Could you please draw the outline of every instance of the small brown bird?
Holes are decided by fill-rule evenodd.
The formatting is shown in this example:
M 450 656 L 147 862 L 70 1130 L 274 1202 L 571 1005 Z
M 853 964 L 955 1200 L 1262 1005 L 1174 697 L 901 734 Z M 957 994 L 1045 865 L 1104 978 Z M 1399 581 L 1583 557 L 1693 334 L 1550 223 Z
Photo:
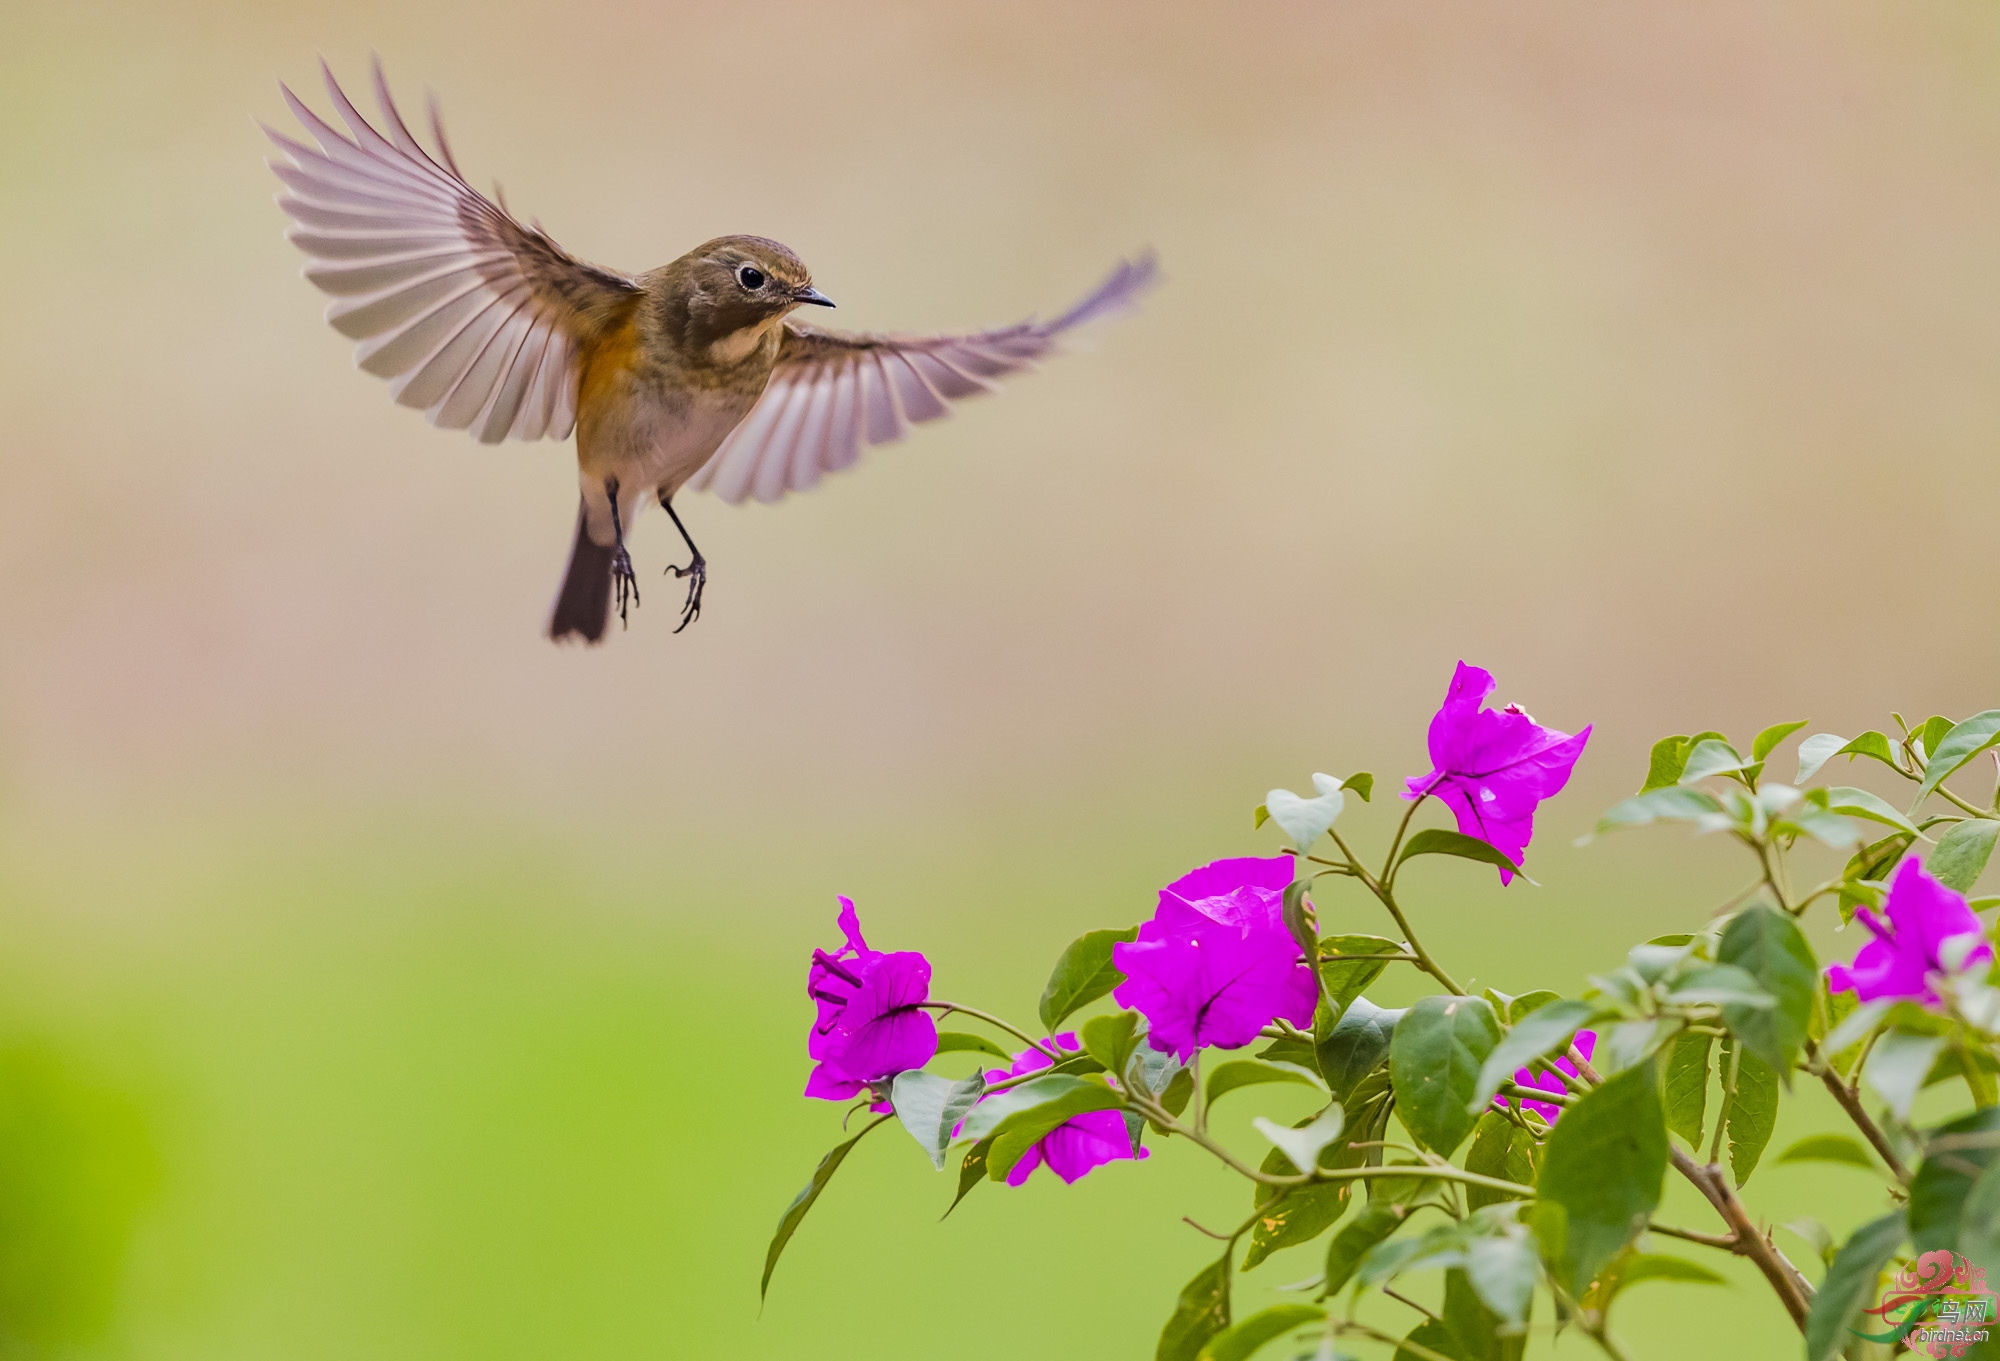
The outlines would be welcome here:
M 721 236 L 652 272 L 632 277 L 582 262 L 469 186 L 453 159 L 432 101 L 436 159 L 415 140 L 395 108 L 378 61 L 373 76 L 385 129 L 367 123 L 322 63 L 327 91 L 349 135 L 327 124 L 282 84 L 284 98 L 317 144 L 317 150 L 265 128 L 287 158 L 271 167 L 287 187 L 277 200 L 295 222 L 287 236 L 312 259 L 303 274 L 332 297 L 325 319 L 359 344 L 357 365 L 392 382 L 392 396 L 442 427 L 471 430 L 482 442 L 577 435 L 581 498 L 572 557 L 548 627 L 551 638 L 602 639 L 615 593 L 620 620 L 639 599 L 625 537 L 642 505 L 656 497 L 686 542 L 692 561 L 666 570 L 689 581 L 678 632 L 700 614 L 707 565 L 671 503 L 682 487 L 712 490 L 726 502 L 775 501 L 856 463 L 862 445 L 900 440 L 907 425 L 947 415 L 950 401 L 995 389 L 994 380 L 1033 366 L 1067 330 L 1129 304 L 1157 274 L 1151 253 L 1120 264 L 1097 289 L 1057 318 L 962 335 L 918 336 L 845 333 L 809 327 L 790 316 L 799 306 L 833 306 L 791 249 L 759 236 Z

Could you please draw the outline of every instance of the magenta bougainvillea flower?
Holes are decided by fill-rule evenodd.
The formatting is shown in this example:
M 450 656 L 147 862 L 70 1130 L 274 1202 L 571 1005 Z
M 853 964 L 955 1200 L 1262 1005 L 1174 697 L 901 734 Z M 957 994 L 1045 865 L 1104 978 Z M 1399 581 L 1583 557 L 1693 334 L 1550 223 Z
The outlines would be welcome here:
M 837 952 L 814 950 L 807 988 L 818 1009 L 807 1052 L 818 1063 L 805 1086 L 805 1096 L 844 1101 L 906 1069 L 921 1068 L 936 1052 L 938 1042 L 935 1021 L 919 1005 L 928 999 L 930 962 L 919 952 L 882 952 L 870 949 L 861 934 L 854 903 L 843 895 L 837 922 L 846 940 Z
M 1516 704 L 1494 711 L 1481 707 L 1496 687 L 1491 673 L 1459 661 L 1443 705 L 1430 724 L 1427 743 L 1434 768 L 1428 775 L 1407 779 L 1406 800 L 1435 795 L 1453 810 L 1461 833 L 1490 843 L 1518 866 L 1533 835 L 1533 818 L 1538 803 L 1563 789 L 1590 736 L 1590 726 L 1573 736 L 1540 725 Z M 1500 869 L 1502 884 L 1511 882 L 1511 872 Z
M 1556 1075 L 1546 1072 L 1537 1073 L 1525 1067 L 1515 1071 L 1513 1079 L 1516 1086 L 1561 1094 L 1570 1090 Z M 1553 1103 L 1523 1098 L 1520 1105 L 1539 1114 L 1545 1121 L 1552 1123 L 1560 1116 L 1562 1107 Z M 1575 1047 L 1587 1062 L 1593 1058 L 1596 1035 L 1593 1030 L 1579 1030 L 1574 1039 Z M 1555 1066 L 1573 1078 L 1579 1075 L 1576 1065 L 1564 1054 L 1551 1060 Z M 1504 1099 L 1496 1096 L 1494 1105 L 1499 1106 L 1506 1104 Z
M 1943 958 L 1946 942 L 1956 937 L 1972 936 L 1958 965 L 1962 969 L 1993 961 L 1993 947 L 1984 941 L 1982 926 L 1963 896 L 1932 878 L 1915 855 L 1903 860 L 1892 881 L 1885 906 L 1887 922 L 1865 907 L 1857 908 L 1856 918 L 1875 937 L 1862 947 L 1851 966 L 1834 964 L 1826 970 L 1828 985 L 1834 991 L 1853 990 L 1862 1003 L 1878 999 L 1909 1000 L 1932 1006 L 1940 1001 L 1932 980 L 1936 974 L 1952 972 Z
M 1111 1161 L 1147 1158 L 1148 1150 L 1141 1148 L 1135 1156 L 1123 1115 L 1114 1109 L 1077 1114 L 1035 1143 L 1007 1175 L 1009 1186 L 1021 1186 L 1036 1168 L 1045 1164 L 1066 1183 L 1073 1183 L 1093 1169 Z M 1051 1066 L 1052 1060 L 1040 1051 L 1032 1049 L 1015 1055 L 1008 1070 L 990 1070 L 984 1074 L 989 1084 Z M 1082 1052 L 1075 1032 L 1067 1032 L 1053 1037 L 1053 1046 L 1065 1054 Z
M 1235 1048 L 1249 1043 L 1277 1017 L 1309 1028 L 1317 999 L 1317 985 L 1283 919 L 1283 893 L 1294 877 L 1290 857 L 1223 859 L 1195 870 L 1161 891 L 1155 915 L 1140 927 L 1135 941 L 1113 945 L 1113 963 L 1127 978 L 1112 993 L 1118 1004 L 1138 1010 L 1149 1022 L 1149 1042 L 1155 1050 L 1176 1052 L 1184 1064 L 1201 1047 Z

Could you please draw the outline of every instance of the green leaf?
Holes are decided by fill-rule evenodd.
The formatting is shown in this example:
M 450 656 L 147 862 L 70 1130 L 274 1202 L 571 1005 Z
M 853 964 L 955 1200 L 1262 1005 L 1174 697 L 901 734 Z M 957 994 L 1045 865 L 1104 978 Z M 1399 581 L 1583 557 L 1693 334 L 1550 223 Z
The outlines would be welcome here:
M 1790 734 L 1806 726 L 1807 719 L 1773 725 L 1763 730 L 1752 741 L 1752 759 L 1760 763 L 1765 761 L 1773 750 Z
M 1684 1032 L 1676 1038 L 1667 1060 L 1665 1079 L 1665 1119 L 1669 1131 L 1680 1136 L 1692 1149 L 1699 1150 L 1704 1136 L 1706 1104 L 1709 1081 L 1709 1057 L 1713 1037 L 1702 1033 Z
M 1657 1071 L 1649 1063 L 1616 1074 L 1566 1108 L 1550 1132 L 1538 1183 L 1539 1200 L 1559 1208 L 1563 1222 L 1560 1250 L 1552 1254 L 1551 1269 L 1573 1296 L 1581 1296 L 1593 1277 L 1644 1228 L 1660 1199 L 1669 1150 Z
M 1975 715 L 1955 725 L 1931 750 L 1912 809 L 1921 805 L 1940 784 L 1982 751 L 2000 742 L 2000 709 L 1991 709 Z
M 1670 787 L 1678 783 L 1692 744 L 1687 735 L 1676 735 L 1661 739 L 1653 744 L 1650 755 L 1648 774 L 1639 794 L 1644 794 L 1663 787 Z
M 1809 1162 L 1827 1162 L 1851 1165 L 1875 1173 L 1878 1168 L 1868 1152 L 1858 1141 L 1848 1136 L 1837 1134 L 1819 1134 L 1805 1137 L 1791 1144 L 1777 1158 L 1778 1163 Z
M 1356 1217 L 1339 1230 L 1330 1241 L 1321 1298 L 1331 1297 L 1345 1286 L 1366 1256 L 1396 1231 L 1411 1212 L 1410 1206 L 1384 1199 L 1369 1201 Z
M 1517 1326 L 1502 1332 L 1507 1320 L 1476 1289 L 1467 1268 L 1447 1269 L 1442 1319 L 1459 1350 L 1446 1354 L 1466 1357 L 1470 1361 L 1519 1361 L 1525 1350 L 1526 1336 Z M 1523 1315 L 1531 1299 L 1535 1275 L 1535 1256 L 1524 1242 L 1493 1238 L 1467 1244 L 1467 1261 L 1475 1244 L 1486 1247 L 1487 1285 L 1507 1291 L 1508 1304 L 1517 1304 Z M 1512 1322 L 1517 1325 L 1523 1320 L 1517 1316 Z M 1521 1277 L 1521 1268 L 1525 1266 L 1525 1281 Z
M 1254 1226 L 1242 1269 L 1249 1271 L 1279 1249 L 1310 1241 L 1340 1219 L 1349 1198 L 1351 1182 L 1341 1181 L 1314 1183 L 1285 1190 L 1260 1207 L 1260 1217 Z M 1274 1149 L 1272 1159 L 1283 1160 L 1283 1154 Z M 1354 1165 L 1358 1166 L 1360 1151 L 1356 1151 Z
M 1112 963 L 1112 947 L 1115 943 L 1130 942 L 1136 938 L 1137 927 L 1120 930 L 1103 929 L 1087 932 L 1069 945 L 1057 963 L 1040 1001 L 1039 1013 L 1045 1030 L 1053 1035 L 1062 1020 L 1078 1009 L 1103 996 L 1124 981 L 1124 976 Z
M 1046 1072 L 1030 1082 L 987 1095 L 966 1118 L 958 1138 L 970 1140 L 984 1139 L 1010 1116 L 1068 1098 L 1081 1091 L 1108 1091 L 1103 1081 L 1071 1075 Z
M 985 1087 L 984 1075 L 977 1073 L 955 1082 L 917 1068 L 896 1074 L 891 1097 L 896 1117 L 922 1148 L 937 1170 L 943 1171 L 945 1151 L 953 1139 L 953 1131 L 978 1100 Z
M 1665 1280 L 1696 1284 L 1725 1285 L 1727 1278 L 1699 1264 L 1672 1255 L 1645 1253 L 1633 1253 L 1621 1264 L 1618 1275 L 1618 1294 L 1631 1286 L 1649 1280 Z
M 1208 1079 L 1206 1099 L 1210 1106 L 1223 1095 L 1238 1088 L 1267 1083 L 1291 1083 L 1319 1090 L 1321 1085 L 1315 1078 L 1299 1068 L 1280 1065 L 1253 1059 L 1240 1059 L 1223 1062 L 1211 1071 Z
M 1918 830 L 1909 818 L 1875 794 L 1855 787 L 1837 786 L 1826 789 L 1828 812 L 1863 818 L 1887 825 L 1914 836 L 1918 834 Z
M 992 1141 L 989 1137 L 978 1141 L 969 1148 L 962 1159 L 957 1190 L 952 1202 L 941 1219 L 947 1218 L 970 1191 L 987 1179 L 988 1158 L 991 1150 Z
M 1486 1058 L 1479 1072 L 1468 1110 L 1475 1114 L 1488 1104 L 1501 1085 L 1531 1061 L 1565 1047 L 1578 1029 L 1589 1022 L 1598 1010 L 1592 1003 L 1559 999 L 1545 1005 L 1516 1023 Z
M 1138 1014 L 1132 1011 L 1122 1011 L 1113 1015 L 1093 1017 L 1082 1024 L 1080 1037 L 1084 1051 L 1114 1074 L 1122 1074 L 1140 1038 L 1137 1032 Z
M 938 1054 L 966 1051 L 991 1055 L 1011 1064 L 1013 1055 L 990 1039 L 975 1034 L 948 1031 L 939 1033 L 937 1049 Z
M 1539 1276 L 1539 1262 L 1532 1236 L 1517 1225 L 1506 1235 L 1476 1236 L 1467 1245 L 1465 1275 L 1482 1302 L 1501 1319 L 1516 1326 L 1525 1325 L 1531 1308 L 1534 1288 Z M 1452 1324 L 1450 1285 L 1448 1279 L 1446 1319 Z M 1518 1356 L 1521 1349 L 1517 1346 L 1512 1354 Z
M 1899 1210 L 1859 1227 L 1836 1256 L 1811 1303 L 1806 1329 L 1806 1361 L 1832 1361 L 1848 1339 L 1850 1325 L 1877 1293 L 1880 1273 L 1899 1249 L 1905 1236 L 1905 1211 Z
M 2000 1107 L 1987 1107 L 1929 1131 L 1924 1158 L 1911 1182 L 1907 1211 L 1909 1231 L 1914 1248 L 1919 1254 L 1944 1248 L 1964 1255 L 1961 1242 L 1976 1182 L 2000 1159 Z
M 1345 934 L 1325 937 L 1318 942 L 1323 962 L 1326 953 L 1363 957 L 1321 963 L 1320 970 L 1329 1003 L 1342 1011 L 1386 969 L 1389 961 L 1371 960 L 1365 956 L 1401 953 L 1404 949 L 1402 944 L 1378 936 L 1362 934 Z
M 1104 1084 L 1083 1079 L 1044 1079 L 1048 1081 L 1066 1080 L 1076 1083 L 1073 1089 L 1023 1109 L 1014 1110 L 990 1128 L 991 1148 L 988 1159 L 988 1178 L 1002 1181 L 1034 1144 L 1074 1116 L 1095 1111 L 1117 1109 L 1123 1104 L 1120 1095 Z M 1027 1084 L 1017 1090 L 1024 1091 L 1039 1084 Z
M 2000 1160 L 1994 1160 L 1974 1181 L 1966 1200 L 1959 1231 L 1957 1253 L 1972 1263 L 2000 1262 Z
M 1231 1249 L 1226 1249 L 1221 1259 L 1203 1269 L 1182 1289 L 1174 1312 L 1163 1328 L 1154 1361 L 1196 1361 L 1206 1343 L 1230 1325 L 1230 1285 Z
M 1480 1116 L 1465 1162 L 1466 1171 L 1531 1187 L 1535 1178 L 1533 1155 L 1534 1137 L 1497 1111 L 1489 1110 Z M 1469 1209 L 1478 1209 L 1484 1206 L 1523 1198 L 1497 1189 L 1468 1184 L 1465 1188 Z
M 767 1295 L 769 1283 L 778 1260 L 803 1220 L 849 1153 L 859 1141 L 890 1117 L 882 1116 L 873 1121 L 852 1137 L 830 1150 L 821 1160 L 808 1183 L 796 1196 L 783 1214 L 768 1248 L 760 1285 L 760 1300 Z
M 1915 1099 L 1946 1041 L 1944 1036 L 1913 1033 L 1892 1029 L 1880 1036 L 1868 1057 L 1863 1076 L 1872 1088 L 1888 1102 L 1898 1119 L 1907 1120 Z
M 1687 974 L 1666 993 L 1663 1000 L 1671 1004 L 1685 1006 L 1705 1003 L 1738 1006 L 1753 1010 L 1767 1010 L 1777 1006 L 1777 1000 L 1749 972 L 1733 964 L 1716 964 L 1698 968 Z
M 1647 825 L 1660 820 L 1694 821 L 1721 811 L 1721 804 L 1712 796 L 1702 790 L 1676 785 L 1650 791 L 1627 799 L 1612 807 L 1598 822 L 1594 834 L 1601 834 L 1622 828 Z
M 1253 816 L 1253 830 L 1260 830 L 1270 816 L 1267 806 L 1260 804 L 1255 808 Z
M 1371 801 L 1374 777 L 1370 772 L 1359 772 L 1346 778 L 1341 785 L 1341 789 L 1354 791 L 1365 803 Z
M 1270 1062 L 1287 1063 L 1314 1073 L 1319 1073 L 1317 1053 L 1310 1033 L 1297 1036 L 1283 1036 L 1272 1041 L 1256 1052 L 1256 1057 Z
M 1800 767 L 1795 783 L 1803 784 L 1834 756 L 1847 755 L 1850 761 L 1857 756 L 1867 756 L 1895 770 L 1896 764 L 1891 741 L 1881 732 L 1871 730 L 1850 741 L 1844 741 L 1829 734 L 1809 737 L 1800 746 Z
M 1348 1004 L 1331 1031 L 1315 1043 L 1319 1068 L 1335 1098 L 1346 1100 L 1358 1083 L 1388 1058 L 1395 1028 L 1407 1012 L 1402 1009 L 1382 1009 L 1362 998 L 1356 998 Z
M 1405 843 L 1398 860 L 1398 865 L 1416 856 L 1435 854 L 1445 854 L 1491 864 L 1511 873 L 1520 873 L 1519 866 L 1488 842 L 1454 831 L 1436 828 L 1427 828 L 1412 835 Z
M 1326 1311 L 1316 1306 L 1298 1303 L 1273 1305 L 1211 1337 L 1199 1354 L 1202 1361 L 1246 1361 L 1268 1343 L 1305 1325 L 1324 1321 Z
M 1415 1004 L 1395 1027 L 1390 1046 L 1390 1069 L 1400 1119 L 1422 1146 L 1448 1157 L 1471 1132 L 1477 1118 L 1472 1099 L 1485 1061 L 1501 1040 L 1501 1028 L 1491 1005 L 1482 998 L 1443 996 L 1426 997 Z
M 1288 790 L 1276 789 L 1269 791 L 1264 806 L 1269 816 L 1290 838 L 1301 853 L 1308 852 L 1321 836 L 1327 832 L 1343 810 L 1344 800 L 1341 781 L 1323 774 L 1316 773 L 1311 777 L 1319 796 L 1308 800 Z
M 1747 1183 L 1775 1129 L 1779 1100 L 1779 1080 L 1777 1072 L 1746 1045 L 1737 1062 L 1735 1097 L 1728 1108 L 1727 1127 L 1732 1173 L 1739 1186 Z
M 1539 1008 L 1559 999 L 1560 994 L 1547 989 L 1536 989 L 1514 998 L 1508 1003 L 1505 1019 L 1509 1025 L 1516 1024 Z
M 1927 755 L 1936 752 L 1955 725 L 1953 721 L 1943 715 L 1933 715 L 1918 728 L 1914 730 L 1921 742 L 1924 751 Z
M 1680 785 L 1691 786 L 1704 779 L 1726 774 L 1751 773 L 1762 763 L 1746 760 L 1727 742 L 1716 737 L 1697 742 L 1690 751 L 1680 778 Z
M 1955 824 L 1947 831 L 1927 858 L 1926 867 L 1933 876 L 1950 888 L 1961 893 L 1968 893 L 1985 868 L 1995 846 L 1996 836 L 2000 836 L 2000 821 L 1981 818 Z
M 1407 1345 L 1398 1347 L 1391 1361 L 1431 1361 L 1432 1356 L 1442 1356 L 1454 1361 L 1468 1361 L 1459 1349 L 1456 1337 L 1442 1321 L 1431 1320 L 1423 1323 L 1406 1336 Z
M 1345 1114 L 1340 1104 L 1334 1102 L 1303 1128 L 1286 1128 L 1259 1116 L 1252 1121 L 1253 1127 L 1284 1154 L 1294 1167 L 1302 1171 L 1317 1166 L 1321 1150 L 1340 1137 L 1345 1125 Z
M 1818 966 L 1809 945 L 1790 915 L 1759 904 L 1732 918 L 1721 939 L 1717 958 L 1748 973 L 1777 1003 L 1766 1009 L 1740 1003 L 1723 1004 L 1724 1023 L 1744 1042 L 1746 1049 L 1758 1055 L 1789 1084 L 1789 1074 L 1807 1034 L 1819 982 Z

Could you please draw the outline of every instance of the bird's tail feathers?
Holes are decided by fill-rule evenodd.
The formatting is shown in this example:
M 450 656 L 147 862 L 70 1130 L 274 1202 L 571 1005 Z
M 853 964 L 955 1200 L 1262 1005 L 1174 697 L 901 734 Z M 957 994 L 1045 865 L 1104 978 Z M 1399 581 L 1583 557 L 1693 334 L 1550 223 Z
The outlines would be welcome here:
M 549 638 L 559 642 L 575 637 L 591 644 L 599 643 L 607 629 L 612 597 L 614 549 L 597 545 L 588 534 L 587 507 L 580 506 L 576 536 L 567 572 L 554 608 L 549 627 Z

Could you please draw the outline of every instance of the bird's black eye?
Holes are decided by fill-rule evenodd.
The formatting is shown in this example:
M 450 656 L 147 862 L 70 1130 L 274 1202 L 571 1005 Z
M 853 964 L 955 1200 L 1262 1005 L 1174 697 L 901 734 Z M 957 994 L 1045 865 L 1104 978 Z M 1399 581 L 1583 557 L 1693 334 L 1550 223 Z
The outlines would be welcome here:
M 766 281 L 766 276 L 762 271 L 753 266 L 745 265 L 740 268 L 737 275 L 739 282 L 743 288 L 752 292 L 762 288 Z

